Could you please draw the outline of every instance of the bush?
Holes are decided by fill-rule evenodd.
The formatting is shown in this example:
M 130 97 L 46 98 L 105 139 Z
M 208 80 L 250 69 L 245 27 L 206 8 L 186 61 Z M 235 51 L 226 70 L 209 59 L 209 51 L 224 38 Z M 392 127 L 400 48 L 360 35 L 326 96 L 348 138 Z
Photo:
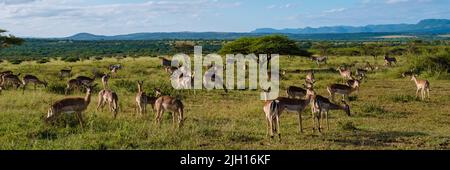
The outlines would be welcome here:
M 438 79 L 450 79 L 450 55 L 449 53 L 445 51 L 441 51 L 441 52 L 434 55 L 410 56 L 408 57 L 410 61 L 409 69 L 413 69 L 418 71 L 420 73 L 425 73 L 425 76 L 430 77 L 434 77 Z
M 75 57 L 70 57 L 66 58 L 61 59 L 66 62 L 76 62 L 80 60 L 79 58 Z
M 41 59 L 40 59 L 36 61 L 37 63 L 42 64 L 49 62 L 49 59 L 45 58 Z
M 18 65 L 22 63 L 24 61 L 21 59 L 14 59 L 9 61 L 11 62 L 9 63 L 16 65 Z

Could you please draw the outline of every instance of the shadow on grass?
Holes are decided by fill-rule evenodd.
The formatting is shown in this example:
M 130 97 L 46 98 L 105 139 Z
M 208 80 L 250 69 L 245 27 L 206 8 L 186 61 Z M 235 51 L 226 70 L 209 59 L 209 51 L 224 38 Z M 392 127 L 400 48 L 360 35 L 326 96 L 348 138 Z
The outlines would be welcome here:
M 339 145 L 346 146 L 350 145 L 355 146 L 360 146 L 381 147 L 385 147 L 392 146 L 398 144 L 409 144 L 407 145 L 414 144 L 412 141 L 408 141 L 406 138 L 420 137 L 427 136 L 427 134 L 420 132 L 408 132 L 392 131 L 382 132 L 370 131 L 358 130 L 358 133 L 353 133 L 355 134 L 345 137 L 339 137 L 336 139 L 327 139 L 330 141 L 338 143 Z M 420 143 L 416 143 L 417 147 L 421 145 Z

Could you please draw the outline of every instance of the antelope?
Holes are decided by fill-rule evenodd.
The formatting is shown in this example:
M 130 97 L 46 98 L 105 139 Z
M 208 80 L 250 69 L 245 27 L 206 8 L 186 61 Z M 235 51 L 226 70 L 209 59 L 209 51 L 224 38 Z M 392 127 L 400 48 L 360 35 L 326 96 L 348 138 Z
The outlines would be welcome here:
M 103 112 L 103 109 L 106 103 L 108 103 L 110 111 L 114 114 L 113 115 L 114 119 L 116 119 L 118 112 L 118 103 L 119 99 L 117 93 L 111 90 L 105 89 L 104 89 L 100 91 L 98 95 L 98 100 L 97 111 L 101 108 Z
M 168 67 L 172 66 L 172 61 L 167 59 L 163 57 L 160 57 L 160 58 L 162 61 L 162 66 L 166 67 L 170 66 Z
M 85 97 L 70 97 L 62 99 L 58 101 L 54 102 L 48 110 L 47 117 L 45 118 L 45 122 L 50 122 L 62 114 L 60 113 L 75 113 L 77 117 L 82 128 L 83 128 L 83 120 L 82 113 L 86 110 L 90 103 L 91 99 L 91 94 L 92 90 L 95 85 L 91 86 L 85 86 L 86 90 L 86 94 Z
M 366 62 L 366 64 L 364 68 L 366 70 L 374 71 L 375 69 L 374 65 L 373 67 L 369 62 Z
M 88 86 L 92 84 L 95 80 L 95 77 L 91 78 L 84 76 L 79 76 L 75 78 L 80 82 L 80 84 Z
M 64 77 L 71 77 L 72 67 L 71 65 L 70 68 L 71 69 L 62 69 L 60 70 L 60 74 L 59 74 L 61 81 L 63 78 Z
M 108 74 L 104 74 L 101 79 L 102 81 L 103 88 L 106 89 L 108 87 L 108 83 L 110 78 L 110 75 Z
M 409 70 L 411 71 L 406 71 L 401 74 L 401 75 L 403 78 L 408 77 L 412 77 L 414 74 L 413 70 Z
M 329 122 L 328 117 L 330 109 L 331 110 L 341 110 L 345 111 L 348 116 L 351 116 L 350 107 L 343 99 L 343 105 L 338 105 L 333 103 L 328 99 L 324 97 L 319 95 L 314 95 L 313 98 L 311 105 L 311 108 L 313 116 L 313 121 L 314 127 L 318 127 L 319 132 L 321 132 L 322 127 L 321 126 L 321 121 L 323 121 L 322 116 L 324 116 L 326 120 L 327 126 L 327 130 L 329 130 Z M 314 117 L 318 118 L 317 119 L 318 126 L 316 126 L 315 118 Z
M 23 90 L 27 89 L 26 88 L 26 87 L 29 83 L 33 83 L 34 85 L 34 89 L 36 89 L 36 85 L 38 84 L 42 85 L 46 88 L 48 84 L 46 81 L 41 81 L 40 79 L 33 75 L 26 75 L 22 78 Z
M 183 126 L 184 122 L 186 119 L 183 114 L 184 114 L 184 106 L 181 100 L 168 96 L 162 96 L 157 99 L 155 103 L 156 116 L 155 120 L 158 125 L 161 126 L 162 114 L 166 111 L 171 112 L 172 114 L 173 120 L 173 124 L 178 126 L 177 127 L 179 128 Z
M 150 104 L 152 107 L 153 112 L 155 109 L 155 103 L 158 98 L 162 95 L 161 90 L 158 88 L 154 88 L 155 94 L 155 96 L 147 96 L 147 103 L 145 104 Z
M 137 81 L 138 91 L 138 92 L 135 98 L 137 111 L 141 117 L 143 112 L 146 113 L 146 105 L 148 102 L 148 97 L 143 90 L 142 86 L 143 86 L 144 81 Z
M 2 82 L 0 86 L 5 87 L 6 84 L 9 83 L 13 85 L 17 89 L 22 85 L 22 81 L 20 80 L 18 76 L 21 74 L 19 73 L 18 75 L 10 74 L 5 74 L 0 78 L 2 78 Z
M 337 72 L 338 70 L 341 76 L 344 80 L 347 79 L 353 79 L 353 77 L 352 73 L 350 69 L 345 69 L 341 67 L 339 67 L 338 69 L 337 67 Z
M 415 82 L 417 88 L 416 93 L 416 99 L 418 96 L 419 91 L 421 91 L 421 99 L 424 100 L 425 98 L 425 93 L 427 93 L 427 98 L 430 98 L 430 84 L 428 80 L 418 80 L 416 77 L 416 75 L 413 75 L 411 78 L 411 80 Z
M 355 85 L 355 83 L 358 83 L 360 86 L 362 79 L 362 77 L 359 77 L 359 79 L 355 79 L 347 80 L 346 85 L 350 86 L 351 87 Z
M 325 56 L 319 57 L 313 57 L 315 56 L 311 57 L 311 61 L 312 60 L 316 62 L 319 67 L 321 63 L 323 63 L 327 64 L 327 59 L 329 58 Z
M 315 80 L 314 71 L 310 70 L 312 71 L 309 71 L 307 75 L 306 74 L 305 83 L 314 84 L 315 82 Z
M 365 78 L 368 71 L 369 70 L 363 69 L 359 69 L 359 67 L 356 71 L 356 76 L 358 77 Z
M 307 95 L 307 89 L 312 89 L 313 87 L 313 85 L 309 83 L 306 83 L 306 86 L 304 83 L 304 85 L 306 89 L 299 87 L 293 86 L 289 86 L 286 91 L 286 93 L 289 99 L 290 98 L 296 99 L 296 97 L 301 98 Z
M 359 84 L 360 84 L 359 80 L 356 80 L 352 85 L 352 86 L 345 85 L 341 84 L 334 84 L 330 85 L 327 87 L 327 91 L 328 91 L 332 100 L 334 101 L 334 97 L 336 93 L 338 94 L 342 94 L 343 96 L 343 100 L 345 100 L 351 93 L 355 91 L 359 91 Z
M 65 95 L 68 95 L 68 92 L 73 89 L 76 88 L 79 92 L 80 90 L 80 88 L 82 85 L 80 81 L 76 79 L 70 79 L 66 84 Z
M 390 57 L 387 55 L 385 55 L 384 60 L 385 64 L 383 65 L 387 66 L 391 66 L 393 62 L 394 63 L 397 64 L 397 61 L 395 57 Z

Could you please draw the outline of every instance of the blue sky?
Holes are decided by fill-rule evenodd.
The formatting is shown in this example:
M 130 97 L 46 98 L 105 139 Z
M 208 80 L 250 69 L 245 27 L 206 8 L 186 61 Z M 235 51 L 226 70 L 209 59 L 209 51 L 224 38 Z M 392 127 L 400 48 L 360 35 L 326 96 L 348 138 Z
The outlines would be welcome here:
M 450 19 L 450 0 L 444 0 L 125 0 L 0 0 L 0 28 L 7 29 L 13 34 L 20 36 L 35 37 L 61 37 L 83 32 L 106 35 L 125 34 L 139 32 L 166 32 L 189 31 L 200 32 L 204 31 L 227 32 L 248 32 L 258 28 L 296 28 L 343 25 L 358 26 L 371 24 L 416 23 L 421 19 L 436 18 Z

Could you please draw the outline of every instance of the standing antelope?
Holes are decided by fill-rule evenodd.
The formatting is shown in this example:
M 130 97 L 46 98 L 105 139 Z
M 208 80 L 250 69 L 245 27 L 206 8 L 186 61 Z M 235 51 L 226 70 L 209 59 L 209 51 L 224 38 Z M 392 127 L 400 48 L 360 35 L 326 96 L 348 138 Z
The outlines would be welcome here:
M 418 80 L 416 77 L 416 75 L 413 75 L 411 78 L 411 80 L 415 82 L 417 88 L 416 93 L 416 99 L 418 96 L 419 91 L 421 91 L 421 99 L 424 100 L 425 98 L 425 93 L 427 93 L 427 98 L 430 98 L 430 84 L 428 80 Z
M 109 74 L 104 74 L 101 78 L 103 87 L 105 90 L 108 86 L 108 84 L 110 77 L 110 75 Z
M 59 74 L 61 81 L 63 78 L 64 77 L 71 77 L 72 67 L 71 65 L 70 68 L 71 69 L 62 69 L 60 70 L 60 74 Z
M 93 84 L 95 80 L 96 77 L 95 76 L 92 78 L 91 78 L 84 76 L 79 76 L 75 78 L 83 85 L 88 86 Z
M 288 98 L 292 98 L 294 99 L 298 97 L 298 98 L 302 98 L 307 95 L 307 89 L 312 89 L 313 87 L 313 85 L 309 83 L 306 83 L 306 85 L 304 85 L 306 89 L 300 87 L 294 86 L 289 86 L 286 91 L 286 93 L 288 97 Z
M 347 99 L 351 93 L 355 91 L 359 91 L 359 84 L 360 84 L 359 80 L 356 80 L 352 85 L 352 86 L 345 85 L 341 84 L 334 84 L 330 85 L 327 87 L 327 91 L 328 91 L 332 100 L 334 101 L 335 94 L 342 94 L 343 98 L 343 100 Z
M 320 66 L 321 63 L 323 63 L 327 64 L 327 59 L 329 58 L 325 56 L 319 57 L 313 57 L 315 56 L 311 57 L 311 60 L 315 61 L 318 66 Z
M 344 80 L 353 79 L 353 77 L 352 73 L 350 69 L 346 69 L 342 67 L 338 67 L 340 68 L 337 68 L 337 72 L 338 70 L 340 74 L 343 79 Z
M 6 74 L 1 77 L 2 79 L 1 85 L 0 86 L 5 87 L 6 84 L 8 83 L 12 85 L 17 89 L 22 85 L 22 81 L 20 80 L 18 76 L 21 74 L 19 73 L 18 75 L 10 74 Z
M 168 96 L 162 96 L 157 99 L 155 103 L 156 115 L 155 121 L 160 127 L 162 119 L 162 116 L 165 111 L 171 112 L 172 114 L 173 120 L 173 124 L 178 126 L 178 128 L 182 127 L 186 119 L 183 114 L 184 114 L 184 106 L 181 100 Z
M 114 119 L 116 119 L 118 112 L 118 103 L 119 99 L 117 93 L 111 90 L 105 89 L 104 89 L 100 91 L 98 95 L 98 99 L 97 112 L 100 107 L 102 110 L 107 102 L 110 110 L 113 114 Z
M 36 86 L 37 84 L 44 85 L 45 89 L 47 87 L 48 83 L 46 81 L 42 81 L 35 76 L 33 75 L 25 75 L 22 80 L 23 87 L 23 91 L 25 91 L 26 87 L 29 83 L 33 83 L 34 85 L 34 89 L 36 89 Z
M 315 79 L 314 72 L 312 69 L 311 72 L 310 70 L 306 76 L 305 81 L 305 83 L 314 84 L 315 83 Z
M 71 79 L 66 83 L 65 94 L 66 95 L 68 95 L 69 91 L 76 88 L 79 92 L 80 90 L 80 88 L 82 85 L 79 80 L 75 79 Z
M 397 64 L 397 61 L 395 57 L 390 57 L 387 55 L 385 55 L 384 60 L 385 64 L 383 65 L 388 66 L 392 66 L 392 62 L 393 63 Z
M 144 81 L 137 81 L 138 91 L 138 92 L 135 98 L 136 103 L 136 107 L 137 111 L 138 112 L 141 117 L 142 115 L 142 113 L 146 113 L 146 105 L 148 102 L 148 97 L 143 90 L 143 85 Z
M 320 126 L 324 123 L 320 123 L 323 121 L 322 117 L 324 116 L 326 120 L 327 126 L 327 130 L 329 130 L 329 122 L 328 117 L 330 109 L 331 110 L 341 110 L 345 111 L 348 116 L 351 116 L 350 107 L 344 100 L 341 102 L 345 103 L 342 105 L 338 105 L 333 103 L 328 99 L 324 97 L 319 95 L 314 95 L 313 98 L 311 105 L 311 111 L 312 109 L 314 127 L 318 127 L 319 132 L 321 132 L 322 127 Z M 318 118 L 317 119 L 318 126 L 316 126 L 315 118 L 314 117 Z
M 86 88 L 86 94 L 84 98 L 82 97 L 70 97 L 54 102 L 48 110 L 47 116 L 45 120 L 47 122 L 49 122 L 54 119 L 61 115 L 61 113 L 75 113 L 78 119 L 81 126 L 82 128 L 83 126 L 83 120 L 82 113 L 86 110 L 90 103 L 91 99 L 91 94 L 92 90 L 95 85 L 93 86 L 85 86 Z

